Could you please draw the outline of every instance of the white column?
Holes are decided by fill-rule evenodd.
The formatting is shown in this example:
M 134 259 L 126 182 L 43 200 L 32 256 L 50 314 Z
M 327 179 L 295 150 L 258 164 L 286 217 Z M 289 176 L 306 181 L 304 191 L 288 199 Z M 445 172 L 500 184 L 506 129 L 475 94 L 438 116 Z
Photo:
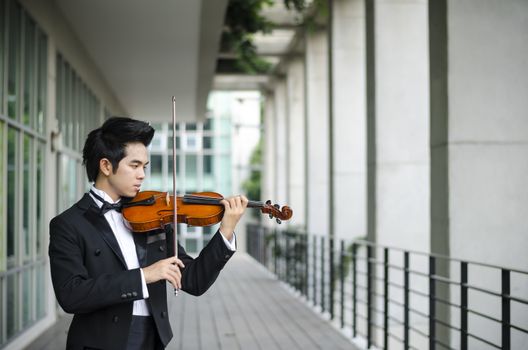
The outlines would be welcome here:
M 262 154 L 263 158 L 262 181 L 262 199 L 265 200 L 275 198 L 276 194 L 276 185 L 275 178 L 276 180 L 275 153 L 275 134 L 276 130 L 275 123 L 275 103 L 273 94 L 269 93 L 265 95 L 264 117 L 263 124 L 264 125 Z M 270 220 L 264 220 L 263 223 L 270 225 Z
M 427 0 L 411 1 L 405 0 L 381 1 L 375 2 L 375 11 L 376 117 L 375 124 L 376 128 L 377 188 L 377 207 L 376 238 L 379 243 L 402 247 L 413 250 L 429 251 L 430 212 L 429 205 L 429 83 L 427 20 Z
M 367 227 L 366 218 L 366 90 L 365 73 L 366 69 L 365 56 L 365 9 L 363 0 L 335 0 L 333 6 L 333 40 L 332 44 L 333 56 L 333 120 L 334 180 L 334 208 L 335 232 L 336 238 L 355 238 L 361 236 L 366 236 Z
M 306 70 L 307 142 L 307 190 L 306 194 L 307 204 L 307 229 L 310 234 L 327 235 L 329 231 L 329 159 L 328 114 L 328 69 L 327 36 L 325 31 L 318 31 L 306 35 Z
M 410 250 L 426 252 L 430 250 L 430 207 L 429 80 L 428 11 L 427 0 L 395 0 L 387 1 L 377 0 L 374 4 L 375 92 L 375 174 L 376 192 L 375 237 L 378 243 Z M 428 313 L 428 300 L 412 294 L 409 300 L 414 309 L 424 313 Z M 426 258 L 421 256 L 414 256 L 410 263 L 413 270 L 427 272 L 428 262 Z M 429 326 L 427 320 L 420 318 L 412 318 L 410 322 L 412 327 L 427 334 Z M 428 291 L 428 284 L 426 279 L 415 278 L 411 280 L 413 290 Z M 412 343 L 417 349 L 428 348 L 428 340 L 417 336 Z M 389 286 L 389 294 L 396 300 L 403 300 L 403 290 Z M 391 263 L 403 266 L 402 255 L 390 254 Z M 392 308 L 390 312 L 392 317 L 403 319 L 402 309 Z M 389 347 L 397 347 L 401 344 L 391 338 Z M 393 275 L 390 281 L 400 283 L 399 276 Z M 394 325 L 393 330 L 397 333 L 401 331 L 400 325 Z M 379 342 L 382 336 L 381 332 L 375 332 Z M 381 266 L 377 272 L 381 274 Z
M 287 136 L 288 123 L 287 118 L 287 106 L 286 83 L 285 79 L 279 79 L 275 82 L 274 95 L 274 157 L 273 161 L 275 162 L 275 195 L 271 198 L 272 202 L 281 205 L 288 202 L 288 198 L 287 179 L 288 179 L 287 148 L 288 141 Z
M 302 59 L 296 58 L 289 62 L 287 70 L 287 89 L 288 111 L 288 142 L 287 147 L 288 157 L 288 202 L 295 214 L 289 224 L 302 229 L 306 227 L 305 206 L 306 208 L 305 177 L 305 154 L 306 150 L 305 137 L 305 88 L 304 63 Z

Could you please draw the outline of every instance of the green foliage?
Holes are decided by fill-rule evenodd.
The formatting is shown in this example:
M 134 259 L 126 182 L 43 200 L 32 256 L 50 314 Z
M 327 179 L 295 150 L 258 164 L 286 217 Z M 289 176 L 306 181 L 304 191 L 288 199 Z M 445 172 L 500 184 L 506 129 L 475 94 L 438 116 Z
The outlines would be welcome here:
M 223 51 L 236 52 L 238 58 L 235 64 L 241 71 L 251 74 L 265 73 L 269 71 L 271 67 L 269 63 L 257 56 L 256 49 L 251 37 L 257 32 L 270 33 L 272 28 L 272 23 L 259 14 L 264 6 L 269 6 L 273 4 L 273 0 L 230 0 L 227 8 L 225 20 L 225 27 L 222 36 L 221 46 Z
M 261 195 L 261 173 L 260 168 L 262 160 L 262 138 L 253 151 L 250 160 L 250 164 L 252 168 L 250 176 L 247 180 L 243 182 L 242 186 L 248 198 L 254 200 L 259 200 Z M 252 211 L 256 217 L 260 218 L 259 212 L 255 211 Z

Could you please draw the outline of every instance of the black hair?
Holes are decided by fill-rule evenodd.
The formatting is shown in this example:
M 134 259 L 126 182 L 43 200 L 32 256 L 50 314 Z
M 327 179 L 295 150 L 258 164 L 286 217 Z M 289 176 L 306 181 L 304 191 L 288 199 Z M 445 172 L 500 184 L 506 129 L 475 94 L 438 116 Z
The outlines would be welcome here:
M 101 127 L 91 131 L 88 135 L 83 150 L 83 163 L 86 167 L 87 176 L 89 181 L 95 181 L 99 172 L 99 163 L 101 159 L 106 158 L 111 162 L 114 174 L 116 172 L 120 161 L 126 156 L 125 149 L 128 143 L 140 142 L 147 147 L 150 143 L 154 134 L 154 130 L 148 123 L 126 117 L 111 117 L 105 121 Z

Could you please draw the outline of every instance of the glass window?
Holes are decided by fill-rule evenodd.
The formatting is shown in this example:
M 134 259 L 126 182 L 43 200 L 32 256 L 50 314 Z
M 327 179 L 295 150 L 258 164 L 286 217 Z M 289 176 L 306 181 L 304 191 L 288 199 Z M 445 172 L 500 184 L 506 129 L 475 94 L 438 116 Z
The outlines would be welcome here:
M 14 273 L 7 276 L 7 301 L 6 299 L 7 306 L 7 339 L 11 338 L 18 330 L 17 323 L 17 305 L 19 305 L 18 298 L 17 287 L 16 289 L 18 273 Z
M 197 130 L 197 124 L 195 123 L 187 123 L 185 124 L 186 126 L 186 131 L 193 131 Z
M 203 136 L 203 149 L 205 150 L 209 150 L 214 148 L 213 145 L 214 137 L 210 136 Z
M 214 122 L 215 121 L 211 118 L 207 118 L 203 126 L 204 131 L 208 131 L 213 130 Z
M 5 10 L 6 6 L 6 2 L 2 0 L 0 3 L 0 33 L 2 33 L 0 36 L 0 96 L 0 114 L 4 114 L 4 82 L 4 67 L 5 57 L 4 57 L 7 52 L 5 45 L 3 32 L 4 33 L 7 33 L 7 28 L 5 28 L 6 23 Z M 1 334 L 0 337 L 0 345 L 1 343 Z
M 36 283 L 36 290 L 39 291 L 45 290 L 45 282 L 46 270 L 47 266 L 43 265 L 37 266 Z M 45 293 L 36 293 L 37 305 L 37 318 L 39 319 L 44 317 L 46 313 L 47 309 L 46 301 L 45 297 Z
M 185 241 L 185 245 L 186 251 L 191 252 L 197 252 L 197 245 L 198 247 L 197 239 L 195 238 L 187 238 Z
M 216 138 L 215 143 L 216 151 L 225 153 L 226 152 L 230 152 L 231 150 L 231 146 L 230 137 L 228 136 L 220 136 Z
M 16 148 L 18 137 L 17 132 L 12 128 L 8 128 L 8 148 L 7 170 L 8 174 L 7 183 L 7 189 L 8 193 L 7 198 L 7 247 L 8 267 L 13 264 L 10 260 L 14 259 L 15 249 L 15 209 L 17 204 L 16 197 L 16 181 L 17 165 L 18 163 L 16 158 L 17 150 L 17 146 Z
M 203 158 L 203 171 L 205 175 L 209 175 L 213 174 L 213 165 L 214 157 L 211 155 L 204 155 Z
M 31 313 L 31 309 L 34 304 L 31 299 L 32 293 L 32 275 L 33 269 L 28 269 L 21 273 L 22 281 L 22 319 L 24 328 L 28 326 L 32 320 Z
M 20 19 L 21 11 L 18 3 L 10 2 L 9 5 L 9 28 L 8 59 L 8 85 L 7 89 L 8 117 L 12 119 L 17 119 L 17 109 L 19 96 L 18 93 L 19 79 L 18 79 L 20 68 L 19 58 L 20 50 L 20 42 L 19 37 L 21 32 L 20 29 Z
M 43 182 L 44 178 L 44 160 L 45 144 L 40 143 L 37 153 L 37 160 L 36 164 L 37 168 L 36 175 L 36 211 L 37 231 L 36 240 L 36 254 L 40 256 L 44 254 L 44 248 L 42 245 L 42 236 L 41 232 L 44 232 L 45 228 L 44 218 L 43 213 L 43 209 L 45 205 L 44 200 L 45 199 L 43 195 L 44 190 L 44 186 Z
M 32 104 L 32 98 L 35 97 L 34 88 L 35 73 L 34 69 L 35 65 L 35 24 L 30 18 L 26 17 L 24 23 L 25 42 L 24 49 L 24 65 L 23 104 L 23 109 L 22 122 L 26 125 L 34 124 L 34 119 L 31 118 L 33 102 Z
M 41 30 L 38 30 L 38 81 L 37 104 L 36 108 L 37 118 L 37 131 L 41 133 L 45 133 L 45 122 L 44 124 L 45 116 L 46 105 L 47 87 L 47 38 Z
M 173 144 L 172 131 L 169 136 L 167 138 L 167 150 L 171 151 L 173 146 Z M 181 140 L 181 138 L 178 134 L 176 137 L 176 146 L 177 150 L 181 149 L 180 138 Z
M 173 158 L 171 153 L 168 157 L 168 176 L 172 178 L 173 168 Z M 180 166 L 181 162 L 181 156 L 177 154 L 176 155 L 176 171 L 178 176 L 182 175 L 181 174 Z
M 32 191 L 30 184 L 31 163 L 31 154 L 32 150 L 31 143 L 31 139 L 28 135 L 24 135 L 23 164 L 23 223 L 22 232 L 23 230 L 22 238 L 24 246 L 23 250 L 24 254 L 24 261 L 28 261 L 31 257 L 30 252 L 30 206 L 31 201 L 30 198 L 30 194 Z
M 197 174 L 197 156 L 195 155 L 191 155 L 187 154 L 185 158 L 185 163 L 186 167 L 185 169 L 186 177 L 189 178 L 196 178 Z

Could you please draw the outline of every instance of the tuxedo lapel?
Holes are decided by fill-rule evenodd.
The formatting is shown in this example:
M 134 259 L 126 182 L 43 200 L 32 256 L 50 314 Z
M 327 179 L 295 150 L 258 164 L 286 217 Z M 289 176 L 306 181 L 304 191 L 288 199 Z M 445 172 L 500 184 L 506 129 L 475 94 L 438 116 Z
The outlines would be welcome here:
M 122 263 L 125 268 L 127 267 L 125 260 L 118 243 L 112 230 L 105 217 L 101 215 L 98 207 L 97 207 L 94 202 L 92 206 L 91 204 L 86 210 L 84 214 L 87 219 L 97 230 L 101 235 L 104 240 L 109 246 L 119 259 Z M 91 199 L 88 194 L 80 200 L 83 201 L 88 195 L 88 199 L 92 200 Z
M 140 267 L 142 267 L 146 266 L 147 258 L 147 238 L 148 234 L 146 233 L 137 234 L 139 233 L 133 233 L 134 242 L 135 242 L 137 256 Z

